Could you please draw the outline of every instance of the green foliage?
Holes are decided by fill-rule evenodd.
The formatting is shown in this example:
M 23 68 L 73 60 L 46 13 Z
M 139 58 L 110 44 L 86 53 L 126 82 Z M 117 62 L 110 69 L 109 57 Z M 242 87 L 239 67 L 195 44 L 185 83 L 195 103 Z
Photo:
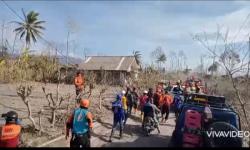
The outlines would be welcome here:
M 166 58 L 167 59 L 165 54 L 163 52 L 162 54 L 158 56 L 157 61 L 162 63 L 166 62 Z
M 57 68 L 59 64 L 55 59 L 44 55 L 38 56 L 31 55 L 29 54 L 29 50 L 25 48 L 22 54 L 19 58 L 20 59 L 10 60 L 0 60 L 0 69 L 1 71 L 0 76 L 0 80 L 7 82 L 24 81 L 28 81 L 26 80 L 33 81 L 37 81 L 46 82 L 53 81 L 54 77 L 56 74 Z
M 217 72 L 219 65 L 219 63 L 215 62 L 215 63 L 210 66 L 209 65 L 208 71 L 211 72 Z
M 31 71 L 30 76 L 30 77 L 36 81 L 41 81 L 45 82 L 47 81 L 51 81 L 57 70 L 58 64 L 58 62 L 54 60 L 54 59 L 47 56 L 46 56 L 40 55 L 42 56 L 32 56 L 28 64 Z
M 40 31 L 46 29 L 41 25 L 46 22 L 44 21 L 39 21 L 38 19 L 39 13 L 32 11 L 31 11 L 26 15 L 23 10 L 24 22 L 20 22 L 14 21 L 18 26 L 14 31 L 19 35 L 21 40 L 25 35 L 26 47 L 29 47 L 31 42 L 31 39 L 34 43 L 36 42 L 38 37 L 41 37 L 42 32 Z

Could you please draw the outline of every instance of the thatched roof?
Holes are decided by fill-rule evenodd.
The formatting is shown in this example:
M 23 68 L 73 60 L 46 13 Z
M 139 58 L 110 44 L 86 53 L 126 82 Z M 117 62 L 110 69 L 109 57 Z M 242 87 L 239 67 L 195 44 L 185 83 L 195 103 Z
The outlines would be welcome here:
M 79 69 L 84 70 L 99 70 L 102 68 L 103 70 L 116 71 L 114 70 L 121 71 L 125 71 L 129 72 L 132 70 L 137 70 L 139 69 L 139 65 L 137 64 L 134 56 L 89 56 L 84 62 L 79 65 Z

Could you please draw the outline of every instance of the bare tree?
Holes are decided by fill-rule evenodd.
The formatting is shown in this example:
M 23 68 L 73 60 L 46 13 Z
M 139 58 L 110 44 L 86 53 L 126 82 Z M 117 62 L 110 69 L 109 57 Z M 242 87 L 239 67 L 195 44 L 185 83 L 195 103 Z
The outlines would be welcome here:
M 28 85 L 26 86 L 20 85 L 17 89 L 17 94 L 20 98 L 21 97 L 22 100 L 26 106 L 28 110 L 28 117 L 30 121 L 31 121 L 34 128 L 36 129 L 37 127 L 36 123 L 33 117 L 32 116 L 32 110 L 31 108 L 29 96 L 31 95 L 32 91 L 32 86 Z
M 176 55 L 175 51 L 170 51 L 169 55 L 170 61 L 171 70 L 175 70 L 173 69 L 177 67 L 175 65 L 176 63 L 175 64 L 176 59 L 177 55 Z
M 101 87 L 99 95 L 99 110 L 102 111 L 102 103 L 105 98 L 103 96 L 107 90 L 107 87 L 108 86 L 105 85 L 101 86 Z
M 71 96 L 72 95 L 68 94 L 65 96 L 60 96 L 59 98 L 59 90 L 57 90 L 56 94 L 56 98 L 54 98 L 52 93 L 50 92 L 51 93 L 47 93 L 45 87 L 42 87 L 42 89 L 49 104 L 50 109 L 52 110 L 51 123 L 51 124 L 53 128 L 56 120 L 56 112 L 60 107 L 63 101 L 66 101 L 64 100 L 70 99 Z M 58 87 L 57 89 L 59 89 Z
M 218 65 L 219 65 L 223 68 L 230 80 L 232 84 L 235 94 L 243 112 L 244 117 L 247 123 L 248 129 L 249 127 L 249 122 L 246 109 L 246 100 L 244 100 L 242 96 L 238 87 L 237 82 L 235 78 L 235 74 L 242 73 L 245 71 L 248 64 L 245 60 L 245 57 L 240 57 L 239 53 L 242 52 L 242 48 L 236 45 L 233 41 L 229 41 L 229 32 L 228 28 L 225 34 L 223 34 L 218 28 L 216 35 L 215 45 L 211 47 L 211 46 L 208 42 L 208 35 L 205 31 L 202 36 L 200 35 L 195 35 L 194 38 L 196 40 L 213 56 L 213 65 L 217 59 Z M 219 46 L 218 44 L 218 40 L 221 39 L 221 42 Z
M 152 53 L 153 59 L 154 57 L 156 64 L 157 62 L 158 68 L 159 69 L 160 69 L 162 64 L 166 62 L 166 58 L 167 59 L 165 54 L 162 48 L 163 47 L 158 46 L 160 47 L 158 47 L 153 51 L 152 51 L 151 55 Z

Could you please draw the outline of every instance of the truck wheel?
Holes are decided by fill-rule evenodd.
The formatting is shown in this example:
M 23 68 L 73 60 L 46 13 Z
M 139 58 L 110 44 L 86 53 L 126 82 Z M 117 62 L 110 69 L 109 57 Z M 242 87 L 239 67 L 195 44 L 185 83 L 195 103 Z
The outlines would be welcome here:
M 242 147 L 242 138 L 238 137 L 234 137 L 226 136 L 219 135 L 213 137 L 212 135 L 209 137 L 208 133 L 205 133 L 205 139 L 204 143 L 206 147 Z M 227 132 L 228 131 L 234 131 L 238 132 L 239 130 L 232 125 L 226 122 L 215 122 L 208 126 L 207 132 L 208 131 L 214 131 L 218 133 L 216 134 L 219 134 L 219 132 L 227 131 L 225 132 L 226 134 Z M 232 133 L 234 132 L 230 132 Z

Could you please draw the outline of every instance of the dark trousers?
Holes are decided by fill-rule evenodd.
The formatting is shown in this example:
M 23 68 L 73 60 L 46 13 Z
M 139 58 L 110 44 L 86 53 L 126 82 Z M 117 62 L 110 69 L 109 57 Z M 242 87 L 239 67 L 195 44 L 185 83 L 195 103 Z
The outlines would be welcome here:
M 120 138 L 122 138 L 123 132 L 123 120 L 122 119 L 118 119 L 114 118 L 113 124 L 111 132 L 110 139 L 110 141 L 113 135 L 114 129 L 116 128 L 117 124 L 119 124 L 120 136 Z
M 90 138 L 88 134 L 89 133 L 84 133 L 86 134 L 77 135 L 73 134 L 70 142 L 70 147 L 75 148 L 91 147 L 90 146 Z
M 133 106 L 133 104 L 129 104 L 131 105 L 128 105 L 128 115 L 131 115 L 132 110 Z
M 76 96 L 78 96 L 83 90 L 84 89 L 76 88 Z
M 164 114 L 167 114 L 165 116 L 165 120 L 167 120 L 169 115 L 170 107 L 167 105 L 163 105 L 161 109 L 162 120 L 164 118 Z
M 126 122 L 128 118 L 128 111 L 126 110 L 124 110 L 124 127 L 126 123 Z

